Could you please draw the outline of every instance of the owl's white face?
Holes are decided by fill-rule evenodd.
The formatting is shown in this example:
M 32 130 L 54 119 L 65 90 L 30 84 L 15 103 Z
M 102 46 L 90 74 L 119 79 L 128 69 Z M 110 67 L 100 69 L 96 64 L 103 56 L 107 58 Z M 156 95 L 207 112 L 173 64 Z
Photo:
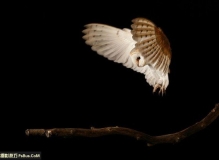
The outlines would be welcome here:
M 130 53 L 132 62 L 138 66 L 139 67 L 145 67 L 143 66 L 147 65 L 147 61 L 146 60 L 142 55 L 137 49 L 133 49 Z

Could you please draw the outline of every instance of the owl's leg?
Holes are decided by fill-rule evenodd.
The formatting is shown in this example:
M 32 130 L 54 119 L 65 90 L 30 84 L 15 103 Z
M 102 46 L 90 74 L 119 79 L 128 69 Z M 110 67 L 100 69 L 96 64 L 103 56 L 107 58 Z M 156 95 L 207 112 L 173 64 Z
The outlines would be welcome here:
M 153 93 L 154 91 L 155 93 L 157 89 L 162 87 L 161 86 L 161 85 L 157 83 L 154 85 Z
M 165 92 L 165 85 L 166 81 L 164 80 L 163 79 L 161 86 L 160 85 L 159 95 L 161 92 L 162 96 Z
M 165 92 L 165 89 L 163 84 L 160 88 L 159 93 L 160 94 L 161 92 L 162 96 Z
M 159 94 L 163 94 L 162 95 L 166 92 L 166 87 L 167 87 L 169 82 L 168 78 L 168 74 L 164 75 L 161 74 L 163 73 L 158 74 L 158 75 L 162 75 L 162 76 L 160 76 L 159 80 L 158 80 L 154 86 L 154 93 L 157 89 L 158 87 L 159 89 Z
M 153 91 L 153 93 L 156 92 L 157 89 L 159 89 L 159 92 L 158 93 L 163 95 L 165 92 L 165 86 L 162 84 L 157 84 L 159 83 L 155 84 Z

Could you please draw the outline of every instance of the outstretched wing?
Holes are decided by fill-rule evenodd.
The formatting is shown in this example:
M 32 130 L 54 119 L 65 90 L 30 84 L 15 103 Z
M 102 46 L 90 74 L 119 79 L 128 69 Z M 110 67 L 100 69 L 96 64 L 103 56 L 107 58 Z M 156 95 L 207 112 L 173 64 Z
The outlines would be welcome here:
M 100 55 L 112 61 L 123 64 L 125 67 L 130 68 L 136 71 L 144 74 L 147 67 L 137 67 L 137 65 L 133 63 L 130 57 L 130 52 L 135 46 L 136 41 L 132 39 L 131 29 L 121 29 L 106 25 L 102 24 L 92 23 L 93 24 L 89 24 L 85 25 L 86 29 L 82 31 L 84 32 L 83 40 L 84 38 L 86 44 L 91 46 L 93 51 L 95 51 Z
M 132 29 L 131 33 L 133 34 L 133 39 L 137 42 L 135 45 L 135 49 L 139 51 L 144 58 L 147 64 L 151 66 L 155 69 L 158 70 L 165 75 L 166 74 L 168 74 L 171 57 L 171 51 L 170 44 L 167 38 L 161 29 L 157 27 L 154 23 L 147 19 L 143 18 L 137 18 L 132 20 L 133 24 L 131 25 Z

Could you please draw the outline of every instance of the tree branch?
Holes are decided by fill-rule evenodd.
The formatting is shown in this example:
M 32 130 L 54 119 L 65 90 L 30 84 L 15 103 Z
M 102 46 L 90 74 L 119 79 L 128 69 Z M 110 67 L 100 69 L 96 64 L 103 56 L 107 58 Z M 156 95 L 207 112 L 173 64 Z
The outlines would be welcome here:
M 116 127 L 94 128 L 89 129 L 75 128 L 65 128 L 43 129 L 27 129 L 25 132 L 27 136 L 33 135 L 34 136 L 45 136 L 49 138 L 50 137 L 73 137 L 77 136 L 90 137 L 97 137 L 101 136 L 117 134 L 118 135 L 123 135 L 135 138 L 138 140 L 142 140 L 147 142 L 149 147 L 150 146 L 157 144 L 166 143 L 177 143 L 182 140 L 191 135 L 205 128 L 213 122 L 219 115 L 219 103 L 215 105 L 215 106 L 207 116 L 199 122 L 185 129 L 175 133 L 157 136 L 153 136 L 146 134 L 142 132 L 127 128 L 121 127 L 116 126 Z

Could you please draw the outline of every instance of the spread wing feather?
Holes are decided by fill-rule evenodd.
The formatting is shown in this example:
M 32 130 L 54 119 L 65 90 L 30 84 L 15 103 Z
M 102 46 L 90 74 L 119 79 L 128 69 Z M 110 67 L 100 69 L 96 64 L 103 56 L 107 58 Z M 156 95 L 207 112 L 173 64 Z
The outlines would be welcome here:
M 167 38 L 161 29 L 156 26 L 153 22 L 144 18 L 136 18 L 132 20 L 133 24 L 131 25 L 132 29 L 133 39 L 137 41 L 135 45 L 136 47 L 141 53 L 147 61 L 147 63 L 157 70 L 161 71 L 162 73 L 167 74 L 169 70 L 168 68 L 169 68 L 171 57 L 171 51 L 169 42 Z
M 93 23 L 91 24 L 85 25 L 86 29 L 82 31 L 85 34 L 82 39 L 85 39 L 85 43 L 91 46 L 93 51 L 95 51 L 100 55 L 112 61 L 123 64 L 125 67 L 130 68 L 136 71 L 144 74 L 146 70 L 147 67 L 137 67 L 132 61 L 130 57 L 130 52 L 135 46 L 136 41 L 132 39 L 132 37 L 131 30 L 127 29 L 121 29 L 102 24 Z

